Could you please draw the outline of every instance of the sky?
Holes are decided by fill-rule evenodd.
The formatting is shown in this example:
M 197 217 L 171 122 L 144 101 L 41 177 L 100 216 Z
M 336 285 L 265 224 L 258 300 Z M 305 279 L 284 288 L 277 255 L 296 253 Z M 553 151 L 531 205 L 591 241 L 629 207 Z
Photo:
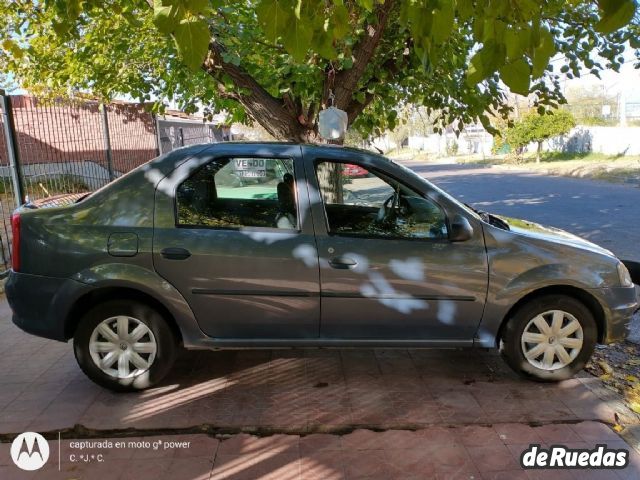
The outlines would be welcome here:
M 609 97 L 613 97 L 623 92 L 627 101 L 631 103 L 640 103 L 640 88 L 637 87 L 640 83 L 640 69 L 635 69 L 634 65 L 636 62 L 632 51 L 628 49 L 624 54 L 625 62 L 621 68 L 619 73 L 612 70 L 605 70 L 600 73 L 601 80 L 592 74 L 587 74 L 575 79 L 564 78 L 563 85 L 565 89 L 598 87 L 602 86 Z

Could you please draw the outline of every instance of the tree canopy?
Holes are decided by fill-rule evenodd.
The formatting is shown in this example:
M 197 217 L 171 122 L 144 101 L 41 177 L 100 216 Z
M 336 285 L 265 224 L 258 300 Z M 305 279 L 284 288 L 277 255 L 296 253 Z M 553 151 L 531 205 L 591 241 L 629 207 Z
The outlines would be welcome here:
M 633 48 L 640 67 L 640 21 L 635 0 L 349 0 L 20 0 L 0 2 L 0 70 L 11 72 L 24 87 L 56 96 L 83 91 L 106 99 L 124 93 L 142 101 L 174 101 L 189 112 L 201 104 L 209 111 L 228 110 L 232 121 L 256 120 L 277 139 L 312 140 L 317 136 L 317 112 L 332 102 L 348 114 L 350 126 L 365 135 L 396 126 L 400 107 L 410 102 L 437 114 L 437 125 L 455 124 L 458 129 L 479 119 L 489 129 L 491 115 L 508 115 L 505 86 L 517 93 L 530 96 L 540 109 L 555 108 L 563 102 L 559 77 L 619 68 L 625 48 Z M 560 63 L 550 63 L 557 54 Z
M 536 112 L 526 115 L 520 120 L 506 130 L 504 137 L 505 142 L 512 148 L 519 149 L 529 144 L 534 142 L 538 144 L 536 160 L 540 162 L 540 155 L 542 148 L 542 143 L 546 140 L 567 133 L 577 125 L 572 113 L 562 110 L 547 112 L 541 115 Z

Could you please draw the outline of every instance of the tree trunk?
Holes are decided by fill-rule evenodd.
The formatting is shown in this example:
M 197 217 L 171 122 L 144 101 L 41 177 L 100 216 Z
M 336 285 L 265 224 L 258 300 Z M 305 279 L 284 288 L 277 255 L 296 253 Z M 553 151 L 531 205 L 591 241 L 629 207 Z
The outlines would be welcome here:
M 322 141 L 318 133 L 316 110 L 325 107 L 330 88 L 334 90 L 336 106 L 346 111 L 349 126 L 374 99 L 374 95 L 366 92 L 364 102 L 354 100 L 354 93 L 378 47 L 396 0 L 385 0 L 377 5 L 375 12 L 376 20 L 366 27 L 366 32 L 353 48 L 354 63 L 351 69 L 338 71 L 333 80 L 325 79 L 321 105 L 303 106 L 300 98 L 295 98 L 287 94 L 281 98 L 274 97 L 241 66 L 225 61 L 225 47 L 215 38 L 211 39 L 207 56 L 201 68 L 217 82 L 218 93 L 221 97 L 235 100 L 243 106 L 248 115 L 276 139 L 305 143 L 317 143 Z M 339 203 L 343 202 L 342 164 L 319 164 L 318 171 L 319 181 L 328 203 Z M 229 77 L 236 88 L 232 91 L 227 91 L 223 77 Z M 396 62 L 391 60 L 383 65 L 386 70 L 392 71 L 397 67 Z M 341 141 L 328 143 L 344 143 Z
M 538 143 L 536 155 L 536 163 L 540 163 L 541 159 L 541 154 L 543 141 L 538 141 Z
M 323 162 L 318 164 L 316 168 L 318 180 L 324 201 L 329 204 L 338 204 L 343 203 L 343 185 L 342 164 L 336 163 Z

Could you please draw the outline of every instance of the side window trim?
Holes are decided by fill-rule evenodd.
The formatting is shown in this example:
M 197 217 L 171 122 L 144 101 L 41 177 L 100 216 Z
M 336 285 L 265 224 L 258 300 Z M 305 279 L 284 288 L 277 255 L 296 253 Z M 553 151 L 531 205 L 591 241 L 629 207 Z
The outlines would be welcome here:
M 175 188 L 173 198 L 174 228 L 189 229 L 214 230 L 229 231 L 261 232 L 270 233 L 293 233 L 300 234 L 302 231 L 299 192 L 297 183 L 300 166 L 296 166 L 296 158 L 290 155 L 283 155 L 273 154 L 269 155 L 255 154 L 250 154 L 230 155 L 226 154 L 212 157 L 200 165 L 179 183 Z M 178 198 L 178 192 L 181 186 L 187 181 L 195 176 L 213 162 L 223 160 L 227 160 L 231 161 L 237 158 L 252 158 L 270 160 L 288 160 L 292 162 L 294 182 L 294 198 L 296 214 L 296 228 L 286 228 L 255 226 L 236 226 L 228 225 L 220 226 L 180 223 L 179 217 Z
M 425 242 L 449 242 L 450 226 L 450 221 L 446 210 L 438 201 L 427 194 L 423 194 L 399 179 L 397 177 L 374 166 L 365 165 L 361 160 L 354 159 L 315 157 L 312 161 L 314 180 L 317 183 L 319 196 L 322 203 L 322 207 L 326 233 L 328 236 L 332 236 L 352 238 L 375 239 L 400 240 Z M 431 202 L 441 211 L 447 230 L 447 235 L 441 238 L 423 237 L 384 236 L 382 235 L 369 235 L 354 233 L 335 232 L 331 230 L 325 200 L 317 173 L 317 166 L 324 162 L 336 163 L 344 165 L 351 164 L 356 165 L 374 174 L 380 174 L 391 179 L 411 191 L 419 197 Z M 384 179 L 377 175 L 376 176 L 382 181 L 386 183 Z

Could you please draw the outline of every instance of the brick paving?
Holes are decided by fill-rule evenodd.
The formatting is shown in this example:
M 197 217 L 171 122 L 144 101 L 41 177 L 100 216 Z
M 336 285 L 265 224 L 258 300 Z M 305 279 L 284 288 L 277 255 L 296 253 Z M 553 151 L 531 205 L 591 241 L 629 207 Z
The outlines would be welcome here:
M 234 479 L 433 478 L 437 479 L 640 478 L 640 457 L 633 449 L 631 466 L 621 471 L 579 471 L 521 470 L 518 457 L 532 443 L 590 448 L 601 442 L 616 448 L 631 448 L 607 424 L 612 424 L 619 404 L 596 397 L 599 380 L 586 376 L 555 384 L 543 384 L 520 380 L 502 362 L 496 352 L 451 350 L 310 350 L 199 352 L 183 352 L 170 376 L 159 387 L 135 394 L 114 394 L 98 387 L 85 378 L 75 363 L 71 346 L 26 335 L 10 323 L 7 303 L 0 300 L 0 437 L 0 478 L 105 479 Z M 34 473 L 20 472 L 10 460 L 8 441 L 17 434 L 29 430 L 45 433 L 51 440 L 51 457 L 44 469 Z M 103 451 L 103 462 L 78 460 L 79 454 L 97 454 L 98 450 L 80 451 L 72 447 L 70 438 L 111 436 L 113 441 L 191 441 L 191 449 L 114 448 Z M 62 430 L 60 471 L 58 468 L 58 432 Z

